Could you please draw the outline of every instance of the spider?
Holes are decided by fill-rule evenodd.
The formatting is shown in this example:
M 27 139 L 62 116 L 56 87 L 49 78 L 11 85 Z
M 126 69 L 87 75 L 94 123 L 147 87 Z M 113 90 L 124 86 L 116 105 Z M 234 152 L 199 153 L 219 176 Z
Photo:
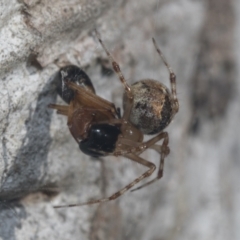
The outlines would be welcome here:
M 126 186 L 109 197 L 86 202 L 66 205 L 54 206 L 56 208 L 80 206 L 106 202 L 118 198 L 142 180 L 150 176 L 157 169 L 154 163 L 140 157 L 140 154 L 144 152 L 147 148 L 157 151 L 160 155 L 160 165 L 156 177 L 152 180 L 132 190 L 134 191 L 144 187 L 154 182 L 163 176 L 164 159 L 170 152 L 168 145 L 169 140 L 168 133 L 163 131 L 169 124 L 179 109 L 179 105 L 176 93 L 176 77 L 172 69 L 158 47 L 154 38 L 152 38 L 153 44 L 156 50 L 167 68 L 170 75 L 171 92 L 161 83 L 155 80 L 149 79 L 142 80 L 135 83 L 130 86 L 125 79 L 119 65 L 112 56 L 101 39 L 100 35 L 96 30 L 96 35 L 99 42 L 105 51 L 112 65 L 114 72 L 116 73 L 124 88 L 123 101 L 123 107 L 124 111 L 122 116 L 114 104 L 96 95 L 92 82 L 85 72 L 78 67 L 72 65 L 64 67 L 60 69 L 57 76 L 58 82 L 57 90 L 59 94 L 69 106 L 50 104 L 49 107 L 57 110 L 57 113 L 67 116 L 68 118 L 67 124 L 70 132 L 78 144 L 80 149 L 83 153 L 93 157 L 110 156 L 123 156 L 148 168 L 148 170 Z M 149 140 L 144 142 L 143 139 L 144 134 L 156 135 Z M 162 144 L 156 144 L 161 140 L 163 140 Z

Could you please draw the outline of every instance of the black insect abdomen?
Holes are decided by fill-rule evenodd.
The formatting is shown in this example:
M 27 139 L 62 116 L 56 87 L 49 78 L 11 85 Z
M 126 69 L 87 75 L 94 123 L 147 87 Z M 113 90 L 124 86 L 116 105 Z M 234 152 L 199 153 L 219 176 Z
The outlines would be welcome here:
M 95 93 L 95 90 L 91 81 L 87 74 L 80 68 L 76 66 L 72 65 L 62 67 L 58 72 L 55 77 L 55 79 L 57 87 L 57 91 L 60 96 L 65 102 L 69 104 L 70 102 L 74 97 L 74 91 L 68 87 L 65 83 L 71 81 L 69 82 L 73 82 L 79 86 L 86 88 Z
M 103 156 L 114 151 L 118 137 L 121 132 L 119 128 L 115 126 L 107 124 L 94 124 L 89 130 L 88 137 L 80 142 L 79 144 L 80 150 L 84 153 L 93 157 L 98 157 Z

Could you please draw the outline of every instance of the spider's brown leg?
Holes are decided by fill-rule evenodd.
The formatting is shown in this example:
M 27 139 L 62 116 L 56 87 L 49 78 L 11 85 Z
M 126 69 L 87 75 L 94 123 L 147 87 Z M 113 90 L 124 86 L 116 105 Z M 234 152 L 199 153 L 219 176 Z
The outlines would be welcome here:
M 138 143 L 138 148 L 137 146 L 134 153 L 133 151 L 133 153 L 138 155 L 145 151 L 148 147 L 149 148 L 153 149 L 161 153 L 163 148 L 164 143 L 160 146 L 158 146 L 162 148 L 161 149 L 157 150 L 158 145 L 155 145 L 155 143 L 156 143 L 162 139 L 164 139 L 166 146 L 164 146 L 168 148 L 168 133 L 166 132 L 162 132 L 158 134 L 158 135 L 147 141 L 142 143 Z M 130 142 L 132 140 L 128 140 L 129 143 L 127 144 L 130 145 L 135 146 L 136 144 L 134 141 L 131 145 Z M 169 151 L 168 152 L 169 154 Z
M 124 146 L 122 149 L 122 150 L 115 151 L 116 155 L 124 155 L 130 153 L 132 153 L 136 155 L 140 155 L 142 153 L 148 148 L 154 149 L 156 151 L 160 154 L 163 152 L 166 154 L 164 155 L 168 155 L 170 151 L 168 145 L 168 133 L 166 132 L 162 132 L 148 141 L 146 142 L 137 142 L 130 139 L 124 138 L 120 138 L 117 142 L 123 146 L 126 145 L 126 149 Z M 156 143 L 162 139 L 164 139 L 165 142 L 161 145 L 157 145 L 154 143 Z
M 152 180 L 130 191 L 132 192 L 142 188 L 148 185 L 153 183 L 159 179 L 163 176 L 164 160 L 166 156 L 170 153 L 170 150 L 168 146 L 169 139 L 168 134 L 167 132 L 162 132 L 164 133 L 161 133 L 155 137 L 151 139 L 145 143 L 143 144 L 146 144 L 146 148 L 151 148 L 159 152 L 161 155 L 159 168 L 157 176 Z M 163 142 L 161 146 L 155 145 L 155 143 L 162 139 L 164 139 Z M 157 149 L 160 148 L 159 150 Z
M 149 168 L 147 171 L 137 178 L 132 182 L 127 185 L 119 191 L 118 191 L 109 197 L 96 200 L 89 201 L 84 203 L 74 204 L 66 205 L 54 206 L 54 208 L 73 207 L 77 206 L 90 205 L 98 203 L 101 203 L 113 200 L 119 197 L 125 193 L 125 192 L 131 188 L 136 184 L 145 178 L 148 177 L 155 171 L 156 167 L 154 164 L 136 155 L 132 154 L 126 154 L 125 157 L 126 157 L 133 161 L 143 165 Z
M 170 80 L 172 96 L 174 101 L 175 109 L 174 108 L 175 113 L 177 113 L 179 108 L 179 103 L 177 98 L 176 89 L 176 76 L 171 67 L 166 60 L 166 59 L 159 48 L 158 47 L 154 38 L 152 38 L 153 43 L 156 49 L 156 50 L 160 56 L 161 58 L 168 70 L 170 75 Z
M 105 51 L 112 64 L 113 69 L 118 76 L 124 87 L 126 92 L 129 99 L 132 99 L 133 97 L 132 92 L 130 87 L 126 81 L 122 72 L 121 71 L 119 64 L 117 63 L 111 55 L 110 53 L 103 42 L 100 35 L 97 31 L 98 30 L 95 30 L 96 34 L 97 37 L 101 45 Z

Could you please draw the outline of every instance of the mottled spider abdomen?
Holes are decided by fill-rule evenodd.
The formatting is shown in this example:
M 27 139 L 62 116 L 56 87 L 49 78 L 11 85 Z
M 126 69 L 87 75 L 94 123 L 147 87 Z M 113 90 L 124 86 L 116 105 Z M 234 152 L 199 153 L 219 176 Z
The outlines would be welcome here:
M 132 92 L 134 97 L 133 104 L 129 119 L 131 123 L 137 127 L 142 133 L 147 134 L 154 134 L 158 133 L 164 129 L 170 122 L 172 118 L 173 114 L 172 100 L 171 95 L 168 89 L 164 85 L 157 81 L 148 79 L 134 83 L 131 87 Z M 124 93 L 124 103 L 127 97 Z
M 66 83 L 70 81 L 84 88 L 89 90 L 95 94 L 95 90 L 91 81 L 87 74 L 81 69 L 79 67 L 72 65 L 67 65 L 69 66 L 62 67 L 58 72 L 55 77 L 55 79 L 57 86 L 57 91 L 60 96 L 68 105 L 73 98 L 74 96 L 74 91 L 67 86 Z

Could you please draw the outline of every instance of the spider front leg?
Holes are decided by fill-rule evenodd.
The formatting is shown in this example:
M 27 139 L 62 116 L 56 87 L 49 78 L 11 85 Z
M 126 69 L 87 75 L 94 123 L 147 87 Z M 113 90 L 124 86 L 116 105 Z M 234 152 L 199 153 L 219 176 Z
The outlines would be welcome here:
M 114 200 L 122 195 L 131 188 L 143 179 L 148 177 L 155 171 L 156 167 L 154 164 L 142 158 L 137 155 L 130 153 L 128 154 L 124 155 L 131 160 L 149 168 L 149 169 L 140 176 L 130 183 L 120 190 L 113 194 L 109 197 L 96 200 L 92 200 L 84 203 L 74 204 L 66 205 L 54 206 L 54 208 L 55 208 L 74 207 L 79 206 L 96 204 L 97 203 L 102 203 Z
M 124 112 L 123 117 L 124 119 L 128 119 L 129 117 L 133 102 L 133 94 L 131 88 L 125 79 L 125 78 L 121 70 L 119 65 L 114 59 L 108 50 L 103 42 L 99 33 L 95 30 L 96 35 L 98 39 L 98 40 L 105 51 L 108 57 L 112 64 L 113 69 L 118 76 L 120 81 L 121 81 L 124 87 L 124 89 L 127 95 L 128 101 L 127 99 L 128 103 L 125 105 L 127 106 Z
M 164 63 L 168 70 L 169 71 L 171 88 L 172 97 L 174 101 L 174 114 L 176 114 L 178 112 L 179 108 L 179 103 L 177 98 L 176 87 L 176 76 L 171 67 L 168 63 L 166 59 L 161 51 L 157 45 L 155 40 L 156 39 L 152 38 L 153 43 L 156 50 Z

